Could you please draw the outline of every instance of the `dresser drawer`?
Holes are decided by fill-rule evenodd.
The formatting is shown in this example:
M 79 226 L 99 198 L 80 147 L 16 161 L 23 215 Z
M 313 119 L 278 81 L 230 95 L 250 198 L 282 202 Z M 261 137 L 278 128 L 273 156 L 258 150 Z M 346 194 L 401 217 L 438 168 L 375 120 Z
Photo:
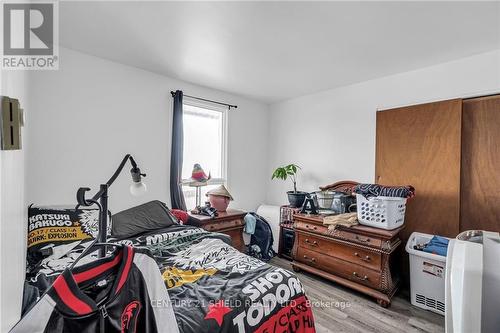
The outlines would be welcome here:
M 316 233 L 325 234 L 328 232 L 328 228 L 326 226 L 320 225 L 313 223 L 296 220 L 294 224 L 294 228 L 297 229 Z
M 207 222 L 203 227 L 204 229 L 208 231 L 217 232 L 222 230 L 234 228 L 243 225 L 243 220 L 239 219 L 235 219 L 235 220 L 224 221 L 216 222 L 218 221 L 211 222 Z
M 310 250 L 350 262 L 361 266 L 380 271 L 381 269 L 381 254 L 379 253 L 369 251 L 345 244 L 306 234 L 298 233 L 298 246 Z
M 382 286 L 380 286 L 381 273 L 362 266 L 333 257 L 302 247 L 298 247 L 297 252 L 296 260 L 318 269 L 326 271 L 330 273 L 350 280 L 354 282 L 358 283 L 378 289 Z
M 350 232 L 345 230 L 335 230 L 333 233 L 333 237 L 349 241 L 355 242 L 355 243 L 363 245 L 380 249 L 382 246 L 382 240 L 379 238 L 368 236 L 361 235 L 354 232 Z

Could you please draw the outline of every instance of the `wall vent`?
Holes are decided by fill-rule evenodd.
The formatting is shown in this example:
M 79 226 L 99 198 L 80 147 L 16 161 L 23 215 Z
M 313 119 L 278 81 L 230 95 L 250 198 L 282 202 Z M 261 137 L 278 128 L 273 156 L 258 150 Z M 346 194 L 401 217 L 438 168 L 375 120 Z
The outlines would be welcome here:
M 436 299 L 430 298 L 420 294 L 416 294 L 416 303 L 424 305 L 425 307 L 434 309 L 444 314 L 445 312 L 445 304 L 442 302 L 434 300 Z

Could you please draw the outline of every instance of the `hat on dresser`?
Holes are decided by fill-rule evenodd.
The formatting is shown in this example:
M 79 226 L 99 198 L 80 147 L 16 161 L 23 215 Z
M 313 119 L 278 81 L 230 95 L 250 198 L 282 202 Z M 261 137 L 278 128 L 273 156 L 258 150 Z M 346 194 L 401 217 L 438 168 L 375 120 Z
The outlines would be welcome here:
M 206 194 L 207 196 L 211 195 L 222 196 L 229 198 L 230 200 L 234 200 L 233 198 L 224 185 L 220 185 L 220 186 L 207 192 Z

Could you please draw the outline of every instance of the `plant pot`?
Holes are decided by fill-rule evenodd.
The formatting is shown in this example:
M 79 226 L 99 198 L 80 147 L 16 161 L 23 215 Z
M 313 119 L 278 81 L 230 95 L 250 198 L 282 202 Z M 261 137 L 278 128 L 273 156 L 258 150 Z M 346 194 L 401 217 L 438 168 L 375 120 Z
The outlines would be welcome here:
M 289 191 L 287 192 L 288 198 L 288 200 L 291 207 L 296 208 L 302 207 L 303 204 L 305 200 L 307 193 L 308 192 L 296 191 L 298 192 Z

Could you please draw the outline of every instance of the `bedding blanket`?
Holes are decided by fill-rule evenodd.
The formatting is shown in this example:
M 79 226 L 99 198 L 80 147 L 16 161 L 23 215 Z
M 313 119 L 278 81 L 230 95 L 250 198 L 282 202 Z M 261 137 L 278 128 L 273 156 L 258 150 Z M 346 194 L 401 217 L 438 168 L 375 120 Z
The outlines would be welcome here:
M 294 274 L 284 269 L 275 267 L 241 253 L 231 246 L 229 237 L 223 234 L 211 233 L 199 228 L 188 226 L 174 225 L 165 229 L 125 239 L 115 239 L 110 241 L 148 249 L 154 256 L 159 266 L 173 305 L 179 332 L 260 332 L 264 333 L 295 332 L 315 332 L 313 317 L 310 304 L 305 295 L 301 283 Z M 37 297 L 45 291 L 56 277 L 67 267 L 90 242 L 83 241 L 61 245 L 66 248 L 54 251 L 55 254 L 38 262 L 28 262 L 27 281 L 25 289 L 25 309 L 33 304 Z M 81 260 L 78 264 L 82 264 L 95 258 L 95 253 Z M 152 300 L 152 306 L 168 306 L 156 300 Z M 168 332 L 168 326 L 161 331 Z

